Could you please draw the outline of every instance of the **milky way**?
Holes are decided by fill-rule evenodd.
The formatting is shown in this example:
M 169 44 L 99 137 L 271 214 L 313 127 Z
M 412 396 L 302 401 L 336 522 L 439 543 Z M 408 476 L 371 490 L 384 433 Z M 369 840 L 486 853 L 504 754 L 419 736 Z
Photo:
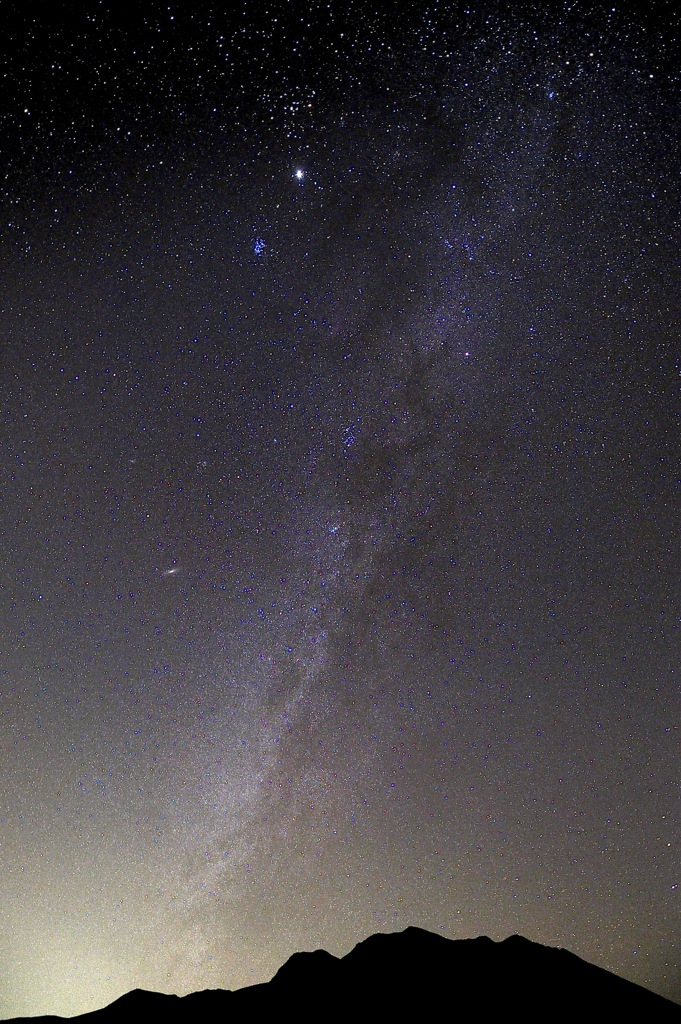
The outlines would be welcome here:
M 367 934 L 418 925 L 454 938 L 515 933 L 560 946 L 681 1002 L 678 950 L 678 742 L 680 377 L 678 318 L 678 18 L 653 5 L 646 17 L 570 4 L 562 14 L 413 4 L 403 16 L 334 3 L 251 5 L 229 15 L 207 5 L 146 5 L 125 21 L 91 3 L 36 23 L 16 10 L 9 19 L 3 54 L 2 255 L 0 645 L 0 1015 L 85 1012 L 136 986 L 179 993 L 265 981 L 292 951 L 322 946 L 341 955 Z

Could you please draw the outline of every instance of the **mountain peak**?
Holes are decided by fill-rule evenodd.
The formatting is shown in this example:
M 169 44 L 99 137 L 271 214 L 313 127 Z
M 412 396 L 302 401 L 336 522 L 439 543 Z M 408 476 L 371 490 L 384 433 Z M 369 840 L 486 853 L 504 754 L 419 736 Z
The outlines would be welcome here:
M 129 1024 L 137 1019 L 153 1019 L 165 1024 L 184 1024 L 229 1018 L 230 1024 L 237 1024 L 294 1009 L 297 1021 L 315 1021 L 321 1016 L 356 1022 L 383 1019 L 407 1022 L 418 1016 L 441 1014 L 443 1007 L 452 1019 L 476 1018 L 484 1022 L 520 1015 L 524 1022 L 554 1021 L 563 1024 L 575 1020 L 629 1020 L 681 1024 L 681 1007 L 559 948 L 544 946 L 515 934 L 498 943 L 485 936 L 455 941 L 414 926 L 400 932 L 370 935 L 340 959 L 323 949 L 293 954 L 269 982 L 234 991 L 208 990 L 181 998 L 135 989 L 101 1010 L 74 1019 L 85 1024 Z M 26 1024 L 55 1024 L 60 1018 L 25 1018 Z
M 290 984 L 298 980 L 303 980 L 308 976 L 326 976 L 339 962 L 338 958 L 322 948 L 312 951 L 303 951 L 294 953 L 279 969 L 269 984 Z

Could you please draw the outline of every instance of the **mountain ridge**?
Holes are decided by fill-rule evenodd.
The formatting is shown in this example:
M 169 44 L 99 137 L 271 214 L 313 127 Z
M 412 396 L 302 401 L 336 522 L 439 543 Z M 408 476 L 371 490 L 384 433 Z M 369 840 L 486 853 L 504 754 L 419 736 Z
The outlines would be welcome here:
M 183 996 L 134 989 L 102 1008 L 69 1019 L 55 1016 L 12 1018 L 9 1024 L 58 1024 L 66 1019 L 87 1024 L 130 1024 L 152 1018 L 171 1024 L 228 1019 L 236 1024 L 266 1013 L 286 1011 L 300 1020 L 353 1018 L 360 1021 L 389 1015 L 392 1020 L 411 1020 L 417 1013 L 432 1012 L 455 1021 L 474 1013 L 478 1021 L 493 1021 L 521 1012 L 525 1021 L 612 1020 L 639 1020 L 649 1022 L 681 1022 L 681 1006 L 586 961 L 562 947 L 548 947 L 515 934 L 497 943 L 485 936 L 456 941 L 411 925 L 402 932 L 376 933 L 357 943 L 344 957 L 337 957 L 323 949 L 296 952 L 281 966 L 270 981 L 235 990 L 208 989 Z

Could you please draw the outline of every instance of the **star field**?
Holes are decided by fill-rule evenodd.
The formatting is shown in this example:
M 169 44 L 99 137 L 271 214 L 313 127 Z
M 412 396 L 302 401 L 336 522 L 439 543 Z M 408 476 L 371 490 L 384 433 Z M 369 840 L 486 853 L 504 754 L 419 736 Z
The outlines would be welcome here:
M 124 18 L 100 2 L 12 10 L 2 39 L 0 215 L 0 622 L 0 1016 L 85 1013 L 136 987 L 179 993 L 266 981 L 293 951 L 322 946 L 340 956 L 368 934 L 419 925 L 452 938 L 513 933 L 562 947 L 680 1002 L 678 861 L 681 374 L 678 289 L 678 16 L 663 2 L 647 9 L 569 4 L 552 14 L 537 6 L 406 4 L 403 12 L 332 0 L 325 4 L 144 5 Z

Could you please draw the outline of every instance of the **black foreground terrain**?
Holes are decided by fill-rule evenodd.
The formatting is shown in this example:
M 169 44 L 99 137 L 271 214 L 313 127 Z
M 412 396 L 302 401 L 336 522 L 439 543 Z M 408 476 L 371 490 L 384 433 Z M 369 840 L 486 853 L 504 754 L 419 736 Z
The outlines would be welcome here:
M 245 1024 L 267 1020 L 288 1021 L 374 1021 L 379 1024 L 395 1021 L 487 1022 L 496 1020 L 605 1022 L 636 1021 L 645 1024 L 681 1021 L 681 1006 L 585 961 L 563 949 L 547 947 L 514 935 L 497 944 L 485 936 L 469 940 L 451 940 L 412 926 L 401 933 L 372 935 L 340 959 L 323 950 L 294 954 L 269 982 L 237 990 L 208 990 L 183 997 L 135 990 L 100 1010 L 71 1019 L 83 1024 L 199 1024 L 206 1022 Z M 14 1019 L 44 1024 L 65 1019 L 53 1016 Z

